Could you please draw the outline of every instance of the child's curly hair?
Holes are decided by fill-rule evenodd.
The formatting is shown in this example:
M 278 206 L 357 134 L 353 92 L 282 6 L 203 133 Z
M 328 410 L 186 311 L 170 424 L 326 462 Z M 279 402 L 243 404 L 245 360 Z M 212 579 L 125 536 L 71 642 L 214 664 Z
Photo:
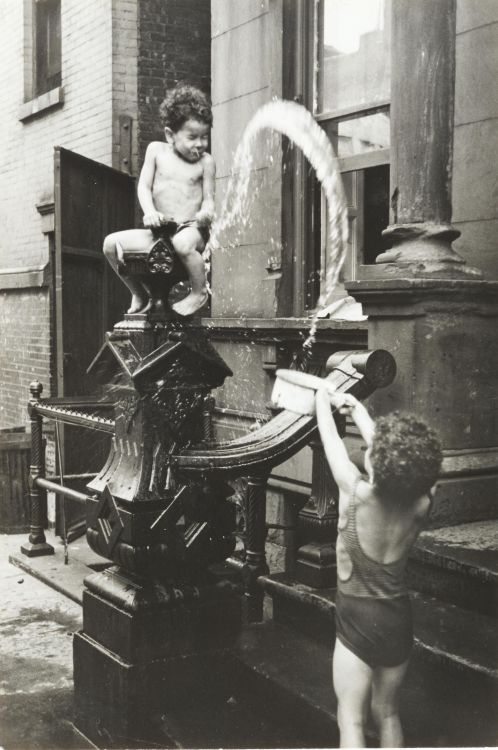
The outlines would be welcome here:
M 206 95 L 199 89 L 190 85 L 180 84 L 167 92 L 166 96 L 159 108 L 160 115 L 164 126 L 170 128 L 173 132 L 177 132 L 188 119 L 194 119 L 211 126 L 213 120 L 210 101 Z
M 389 415 L 375 420 L 375 430 L 371 450 L 370 458 L 374 473 L 374 485 L 386 499 L 395 499 L 399 502 L 411 502 L 427 492 L 437 480 L 442 462 L 442 453 L 439 441 L 435 433 L 421 420 L 414 415 L 407 413 L 394 412 Z

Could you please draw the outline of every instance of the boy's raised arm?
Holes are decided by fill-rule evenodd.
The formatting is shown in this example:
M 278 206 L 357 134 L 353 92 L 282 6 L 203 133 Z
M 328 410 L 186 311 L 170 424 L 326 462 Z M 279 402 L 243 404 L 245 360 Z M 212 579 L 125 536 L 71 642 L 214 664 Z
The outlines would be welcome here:
M 350 413 L 352 418 L 359 430 L 367 446 L 370 447 L 372 443 L 375 426 L 373 421 L 364 405 L 352 396 L 349 397 L 355 401 L 352 405 Z
M 331 397 L 325 386 L 318 389 L 316 395 L 316 411 L 318 428 L 326 456 L 333 476 L 339 488 L 348 491 L 360 473 L 350 459 L 343 441 L 339 435 L 331 410 Z

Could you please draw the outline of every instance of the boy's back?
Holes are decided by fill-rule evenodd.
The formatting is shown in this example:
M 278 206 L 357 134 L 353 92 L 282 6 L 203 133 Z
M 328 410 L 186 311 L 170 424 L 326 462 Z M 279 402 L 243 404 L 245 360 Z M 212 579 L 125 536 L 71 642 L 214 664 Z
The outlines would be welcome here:
M 356 489 L 356 524 L 359 542 L 365 554 L 380 563 L 390 563 L 403 557 L 409 550 L 415 541 L 423 526 L 431 505 L 429 495 L 423 495 L 407 507 L 399 504 L 382 501 L 368 483 L 360 481 Z

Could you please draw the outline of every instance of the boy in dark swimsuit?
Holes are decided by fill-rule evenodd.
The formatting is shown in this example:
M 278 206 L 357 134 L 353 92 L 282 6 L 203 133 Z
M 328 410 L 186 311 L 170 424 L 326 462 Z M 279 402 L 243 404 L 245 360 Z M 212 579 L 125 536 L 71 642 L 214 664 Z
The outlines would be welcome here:
M 431 506 L 430 491 L 439 474 L 442 456 L 438 440 L 424 422 L 411 415 L 398 413 L 373 421 L 363 405 L 349 394 L 330 394 L 325 387 L 316 392 L 316 409 L 319 431 L 330 468 L 340 491 L 337 553 L 336 640 L 333 661 L 333 680 L 338 702 L 338 720 L 342 747 L 365 747 L 364 725 L 370 696 L 373 717 L 379 728 L 381 747 L 402 747 L 403 737 L 398 710 L 399 692 L 407 667 L 413 639 L 411 610 L 404 574 L 408 554 L 425 522 Z M 342 414 L 351 415 L 367 446 L 365 459 L 366 479 L 350 460 L 331 413 L 331 404 Z

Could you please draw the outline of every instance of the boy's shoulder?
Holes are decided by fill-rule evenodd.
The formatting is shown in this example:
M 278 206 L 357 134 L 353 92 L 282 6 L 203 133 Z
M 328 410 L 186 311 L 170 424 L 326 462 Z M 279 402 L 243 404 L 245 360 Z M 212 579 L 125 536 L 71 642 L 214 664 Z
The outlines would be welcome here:
M 433 501 L 431 492 L 430 491 L 421 496 L 415 501 L 414 508 L 414 514 L 417 519 L 425 519 L 429 513 L 431 509 Z
M 148 144 L 146 152 L 149 155 L 154 156 L 158 154 L 164 153 L 169 150 L 169 146 L 167 143 L 160 141 L 153 141 Z

